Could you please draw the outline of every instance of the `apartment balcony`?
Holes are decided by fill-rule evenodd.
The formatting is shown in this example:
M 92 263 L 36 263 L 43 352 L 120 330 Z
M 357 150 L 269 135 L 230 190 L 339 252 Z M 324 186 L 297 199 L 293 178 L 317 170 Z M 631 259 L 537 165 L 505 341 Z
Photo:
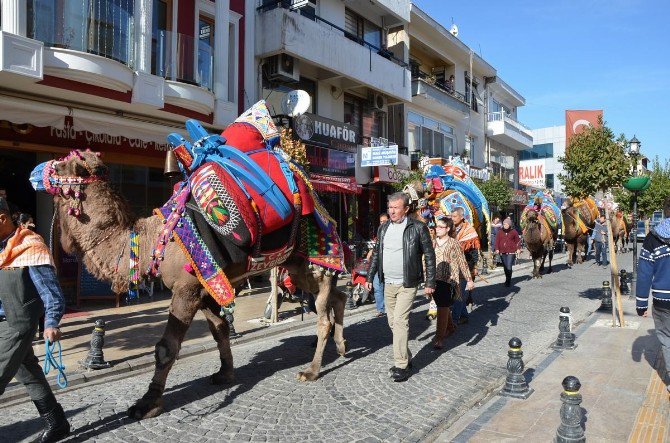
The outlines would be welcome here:
M 323 72 L 322 78 L 342 77 L 345 88 L 351 88 L 363 86 L 378 90 L 399 101 L 409 101 L 411 97 L 411 79 L 409 70 L 403 61 L 395 59 L 390 52 L 374 46 L 347 32 L 340 27 L 316 15 L 301 15 L 300 12 L 287 9 L 286 2 L 278 2 L 258 8 L 256 27 L 259 31 L 256 36 L 256 55 L 263 58 L 282 53 L 286 53 L 298 59 L 299 63 L 307 63 L 319 67 Z
M 29 85 L 42 79 L 43 75 L 43 48 L 41 42 L 6 32 L 0 31 L 0 82 L 6 85 L 18 86 L 18 83 L 22 82 Z
M 487 114 L 487 119 L 486 132 L 489 137 L 507 146 L 519 151 L 532 148 L 533 144 L 533 137 L 531 129 L 511 118 L 503 112 L 493 112 Z
M 471 108 L 464 95 L 456 90 L 446 82 L 439 81 L 428 75 L 420 71 L 415 73 L 412 79 L 412 102 L 440 114 L 456 119 L 460 119 L 469 114 Z

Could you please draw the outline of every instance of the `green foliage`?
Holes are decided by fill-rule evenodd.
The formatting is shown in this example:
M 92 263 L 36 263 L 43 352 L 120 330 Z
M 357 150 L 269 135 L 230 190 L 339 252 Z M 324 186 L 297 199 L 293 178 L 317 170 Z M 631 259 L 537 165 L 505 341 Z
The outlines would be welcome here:
M 622 134 L 615 140 L 614 134 L 600 118 L 600 127 L 589 126 L 582 132 L 572 137 L 569 144 L 566 148 L 566 155 L 557 159 L 563 164 L 566 174 L 560 174 L 559 177 L 567 195 L 575 197 L 585 197 L 594 195 L 599 191 L 606 191 L 620 186 L 630 175 L 631 160 L 626 156 L 625 149 L 627 141 L 626 137 Z
M 410 174 L 397 183 L 393 183 L 392 185 L 395 191 L 402 191 L 405 186 L 412 183 L 417 182 L 424 182 L 424 176 L 422 171 L 418 169 L 414 169 L 410 171 Z M 392 167 L 395 169 L 395 166 Z
M 663 165 L 660 161 L 657 156 L 652 163 L 652 167 L 650 171 L 650 187 L 646 190 L 639 193 L 637 201 L 638 203 L 638 212 L 643 215 L 651 216 L 654 211 L 662 209 L 665 200 L 670 194 L 670 163 L 667 159 Z
M 487 181 L 477 181 L 477 185 L 483 194 L 491 208 L 495 208 L 499 210 L 503 210 L 509 207 L 513 197 L 513 191 L 509 184 L 509 182 L 498 177 L 492 177 Z

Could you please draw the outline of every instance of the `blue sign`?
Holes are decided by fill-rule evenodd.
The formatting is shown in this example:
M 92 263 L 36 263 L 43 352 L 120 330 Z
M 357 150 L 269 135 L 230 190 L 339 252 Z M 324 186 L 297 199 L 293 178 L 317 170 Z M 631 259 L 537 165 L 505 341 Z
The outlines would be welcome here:
M 398 162 L 398 145 L 394 144 L 387 146 L 381 146 L 363 147 L 361 155 L 361 167 L 379 166 L 396 165 Z

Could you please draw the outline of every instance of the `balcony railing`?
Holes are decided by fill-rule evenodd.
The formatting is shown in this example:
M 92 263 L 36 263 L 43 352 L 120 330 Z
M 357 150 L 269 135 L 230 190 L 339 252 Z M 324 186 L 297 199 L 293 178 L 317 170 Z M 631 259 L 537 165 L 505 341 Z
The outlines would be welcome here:
M 435 76 L 429 74 L 413 66 L 412 71 L 412 80 L 420 79 L 427 83 L 444 92 L 452 96 L 460 101 L 464 103 L 470 104 L 465 95 L 455 90 L 453 86 L 447 81 L 436 79 Z
M 505 112 L 502 111 L 498 112 L 491 112 L 487 114 L 487 122 L 499 121 L 503 121 L 511 125 L 520 132 L 524 133 L 528 135 L 532 136 L 532 130 L 519 122 L 515 120 L 505 113 Z
M 397 58 L 387 49 L 378 47 L 375 45 L 366 41 L 361 37 L 351 33 L 327 20 L 315 14 L 312 9 L 302 8 L 297 8 L 292 6 L 293 0 L 272 0 L 268 1 L 264 1 L 262 6 L 258 7 L 257 11 L 261 13 L 278 8 L 286 9 L 297 13 L 317 22 L 326 25 L 332 29 L 339 32 L 345 37 L 367 48 L 371 51 L 403 67 L 407 68 L 408 64 L 402 60 Z
M 208 43 L 187 35 L 163 30 L 159 30 L 152 37 L 152 74 L 168 79 L 200 86 L 212 90 L 213 62 L 213 49 Z M 197 66 L 193 57 L 197 48 Z M 176 40 L 176 47 L 173 51 L 173 45 Z
M 67 0 L 28 0 L 28 37 L 41 41 L 47 46 L 69 49 L 95 54 L 118 61 L 132 68 L 134 64 L 134 0 L 100 0 L 96 2 Z

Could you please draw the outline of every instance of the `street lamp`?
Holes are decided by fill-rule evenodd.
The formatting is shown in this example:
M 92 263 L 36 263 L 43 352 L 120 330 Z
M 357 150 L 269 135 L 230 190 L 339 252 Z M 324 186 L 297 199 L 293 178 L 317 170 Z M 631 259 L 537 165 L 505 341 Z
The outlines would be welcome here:
M 639 192 L 648 188 L 650 184 L 649 177 L 638 177 L 638 158 L 640 155 L 640 149 L 641 143 L 635 136 L 629 141 L 628 148 L 628 152 L 633 160 L 633 177 L 628 180 L 623 186 L 633 193 L 633 230 L 634 234 L 633 243 L 633 267 L 631 283 L 631 291 L 633 298 L 636 294 L 637 264 L 638 264 L 637 249 L 637 225 L 638 221 L 637 198 Z

